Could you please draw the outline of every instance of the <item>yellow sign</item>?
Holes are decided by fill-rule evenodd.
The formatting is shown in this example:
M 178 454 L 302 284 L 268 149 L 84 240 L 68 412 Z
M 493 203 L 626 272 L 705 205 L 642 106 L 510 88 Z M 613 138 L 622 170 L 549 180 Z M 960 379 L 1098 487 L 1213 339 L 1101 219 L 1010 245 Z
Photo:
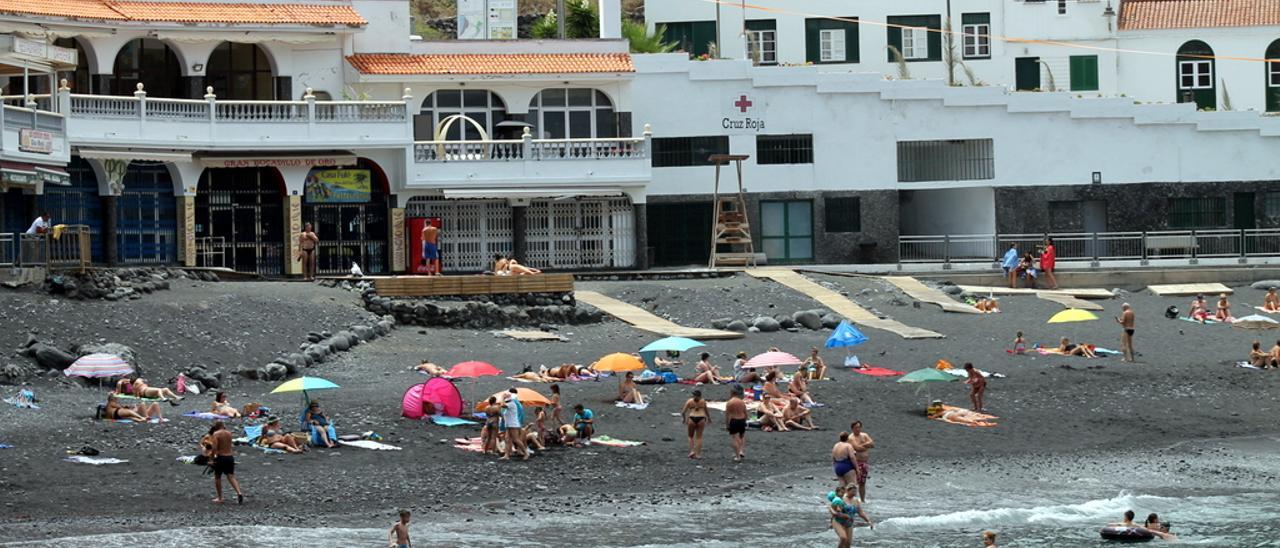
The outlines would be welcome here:
M 371 195 L 371 170 L 359 169 L 327 169 L 323 170 L 312 170 L 305 181 L 305 198 L 308 203 L 360 203 L 369 202 Z

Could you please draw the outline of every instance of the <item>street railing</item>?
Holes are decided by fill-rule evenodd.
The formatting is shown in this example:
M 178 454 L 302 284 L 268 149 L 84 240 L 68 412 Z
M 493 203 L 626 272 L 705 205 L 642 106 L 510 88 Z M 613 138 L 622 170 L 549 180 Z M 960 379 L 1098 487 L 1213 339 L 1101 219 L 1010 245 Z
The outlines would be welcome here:
M 52 268 L 75 268 L 83 270 L 91 263 L 91 234 L 88 225 L 66 225 L 59 231 L 51 231 L 45 234 L 0 233 L 0 266 L 46 266 Z
M 1034 253 L 1047 237 L 1053 238 L 1058 261 L 1086 261 L 1096 264 L 1106 261 L 1146 261 L 1164 259 L 1182 259 L 1193 263 L 1201 259 L 1241 259 L 1280 256 L 1280 229 L 1210 229 L 1206 230 L 1191 230 L 1028 234 L 911 235 L 899 236 L 899 263 L 977 263 L 990 262 L 997 265 L 1010 244 L 1015 245 L 1021 254 Z

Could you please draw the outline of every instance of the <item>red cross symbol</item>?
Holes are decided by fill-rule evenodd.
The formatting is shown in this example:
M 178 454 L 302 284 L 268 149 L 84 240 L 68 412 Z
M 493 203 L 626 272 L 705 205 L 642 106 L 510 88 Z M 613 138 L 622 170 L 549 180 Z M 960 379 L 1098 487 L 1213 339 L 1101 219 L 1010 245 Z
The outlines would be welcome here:
M 733 103 L 733 106 L 739 108 L 741 113 L 745 113 L 752 105 L 753 107 L 753 102 L 749 100 L 746 95 L 741 95 L 739 99 Z

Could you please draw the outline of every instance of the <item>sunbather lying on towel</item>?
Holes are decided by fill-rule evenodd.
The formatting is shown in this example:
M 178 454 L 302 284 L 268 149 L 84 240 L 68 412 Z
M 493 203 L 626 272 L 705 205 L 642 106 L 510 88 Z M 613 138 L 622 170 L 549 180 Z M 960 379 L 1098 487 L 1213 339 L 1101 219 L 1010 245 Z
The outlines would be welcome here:
M 1096 358 L 1097 356 L 1089 346 L 1085 344 L 1071 344 L 1068 338 L 1062 337 L 1058 350 L 1062 355 L 1079 356 L 1090 358 Z
M 543 372 L 538 372 L 526 369 L 520 373 L 512 376 L 512 379 L 528 381 L 533 382 L 552 383 L 560 381 L 562 379 L 544 374 Z M 540 371 L 548 371 L 544 366 Z
M 543 374 L 558 380 L 567 380 L 575 378 L 595 378 L 600 375 L 590 366 L 584 366 L 567 363 L 554 368 L 548 369 L 544 368 Z
M 997 313 L 1001 311 L 997 300 L 993 298 L 979 298 L 973 307 L 984 313 Z
M 226 393 L 220 390 L 216 395 L 211 407 L 211 413 L 221 415 L 230 418 L 237 418 L 241 417 L 240 411 L 229 404 Z
M 285 451 L 289 453 L 301 453 L 307 450 L 306 444 L 300 443 L 294 437 L 283 432 L 278 418 L 272 416 L 263 428 L 257 444 L 261 446 Z
M 166 387 L 150 387 L 146 382 L 144 378 L 138 377 L 133 382 L 132 394 L 140 398 L 167 399 L 172 405 L 176 406 L 183 398 L 176 395 L 173 391 Z
M 439 377 L 444 376 L 448 371 L 431 362 L 425 360 L 414 368 L 414 370 L 425 373 L 433 377 Z
M 950 423 L 973 427 L 996 427 L 995 423 L 989 422 L 997 418 L 994 416 L 945 405 L 940 401 L 935 400 L 927 410 L 928 418 Z
M 158 420 L 163 420 L 159 403 L 139 403 L 133 406 L 122 406 L 114 393 L 113 393 L 108 395 L 106 406 L 104 412 L 104 418 L 111 420 L 131 420 L 139 422 L 145 422 L 153 419 Z

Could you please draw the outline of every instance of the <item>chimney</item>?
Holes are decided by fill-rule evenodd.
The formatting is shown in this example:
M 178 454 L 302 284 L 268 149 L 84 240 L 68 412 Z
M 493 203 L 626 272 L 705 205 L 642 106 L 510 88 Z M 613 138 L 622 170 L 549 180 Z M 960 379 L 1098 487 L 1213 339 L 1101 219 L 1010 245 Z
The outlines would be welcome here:
M 618 39 L 622 38 L 621 29 L 621 0 L 598 0 L 599 37 L 602 39 Z

